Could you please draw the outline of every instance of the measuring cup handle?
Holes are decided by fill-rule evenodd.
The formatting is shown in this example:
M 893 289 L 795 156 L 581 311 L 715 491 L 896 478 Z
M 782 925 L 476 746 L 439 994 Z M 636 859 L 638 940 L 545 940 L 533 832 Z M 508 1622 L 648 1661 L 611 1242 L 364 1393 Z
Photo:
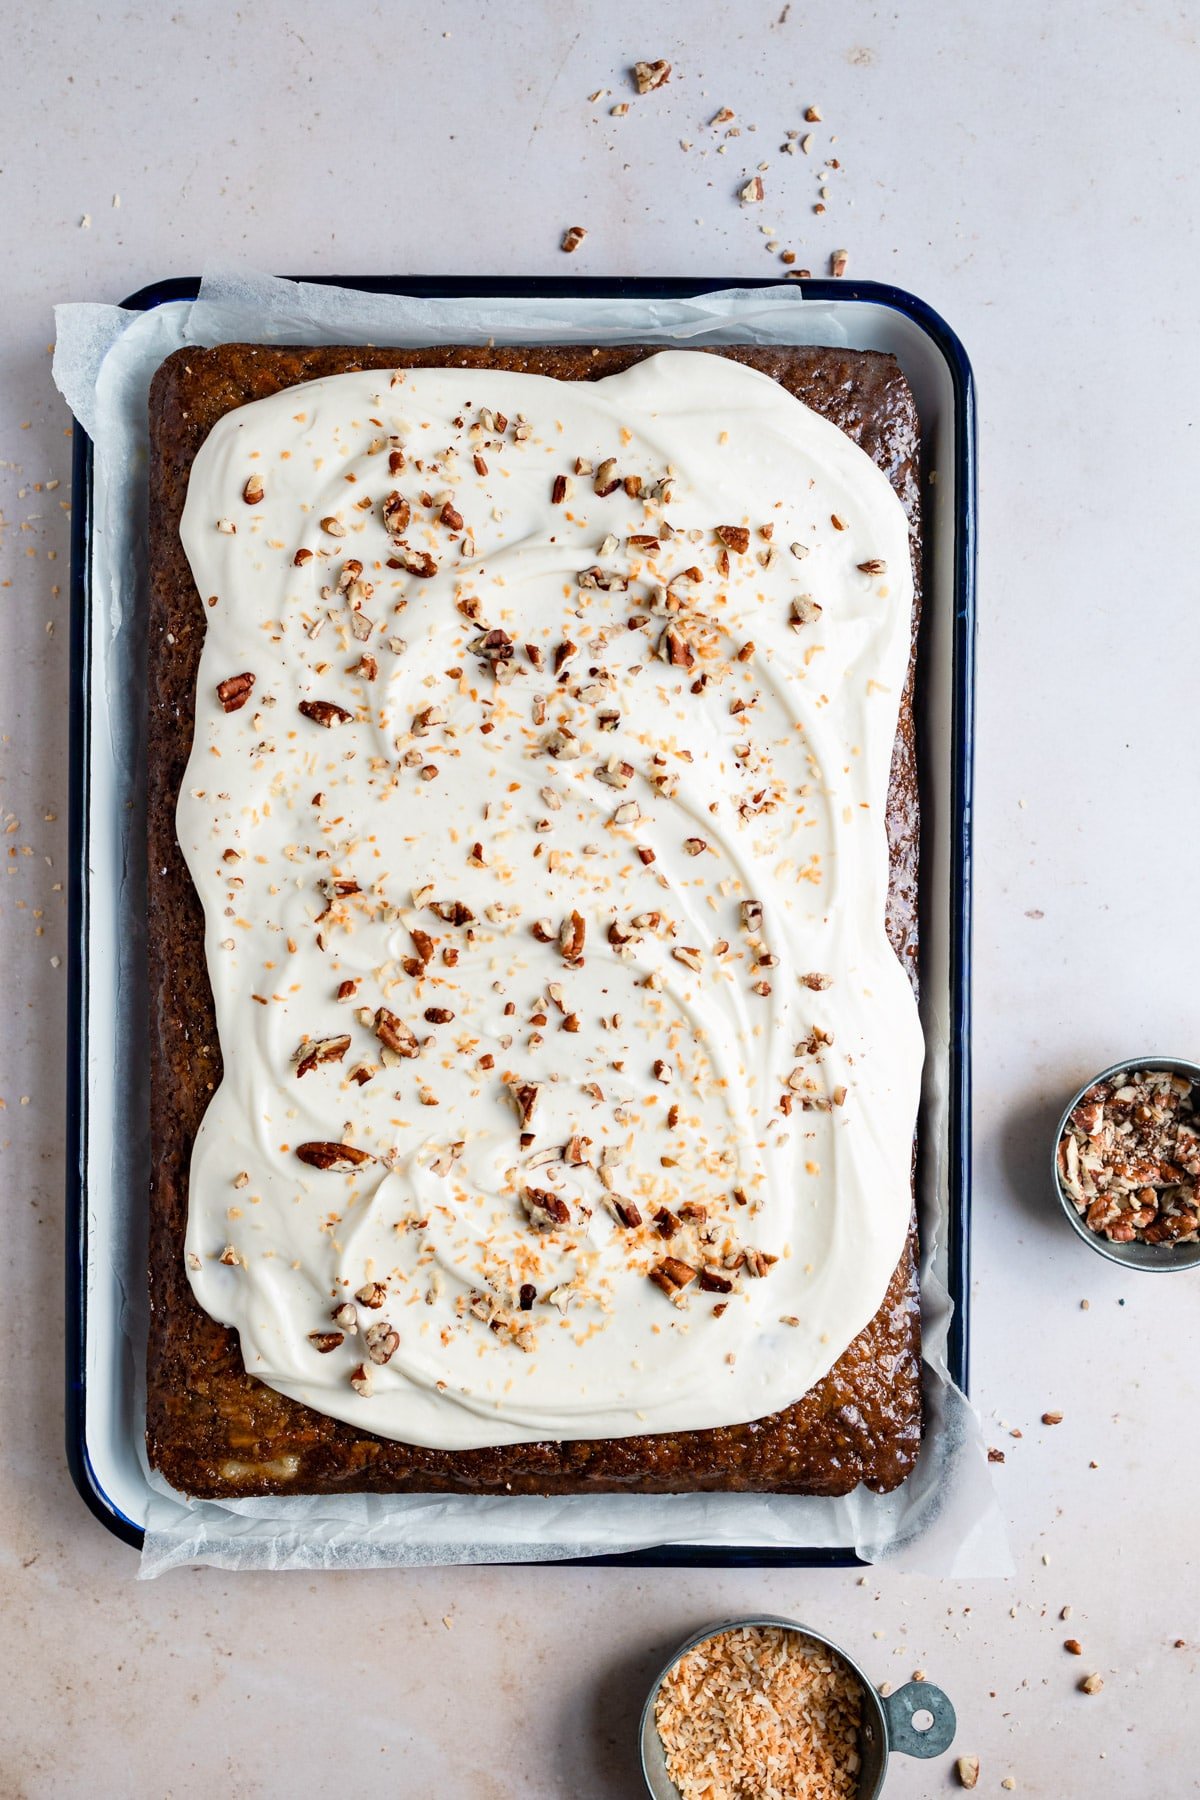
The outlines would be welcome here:
M 917 1758 L 926 1759 L 942 1754 L 953 1742 L 956 1729 L 956 1716 L 951 1700 L 938 1688 L 929 1682 L 910 1682 L 892 1694 L 880 1699 L 886 1716 L 889 1749 Z M 933 1715 L 933 1723 L 926 1731 L 918 1731 L 912 1724 L 913 1714 L 925 1710 Z

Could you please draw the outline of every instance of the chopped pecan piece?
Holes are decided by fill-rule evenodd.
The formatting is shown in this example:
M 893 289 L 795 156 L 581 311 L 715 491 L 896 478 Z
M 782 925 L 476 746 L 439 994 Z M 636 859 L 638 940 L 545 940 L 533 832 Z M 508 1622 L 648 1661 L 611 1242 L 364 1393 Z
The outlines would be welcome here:
M 324 1171 L 349 1172 L 373 1160 L 369 1153 L 347 1143 L 327 1141 L 310 1141 L 298 1145 L 295 1152 L 299 1160 L 312 1167 Z
M 376 1011 L 374 1024 L 375 1034 L 384 1047 L 406 1060 L 419 1056 L 420 1046 L 414 1033 L 398 1016 L 388 1009 L 381 1006 Z
M 433 1006 L 425 1009 L 424 1017 L 427 1022 L 433 1024 L 445 1024 L 453 1021 L 455 1015 L 452 1010 L 442 1007 Z
M 355 1298 L 361 1304 L 371 1309 L 376 1310 L 383 1306 L 386 1296 L 386 1287 L 376 1279 L 368 1282 L 356 1292 Z
M 672 67 L 670 63 L 662 59 L 651 61 L 639 61 L 634 66 L 634 77 L 637 91 L 641 96 L 664 85 L 669 79 Z
M 591 590 L 627 592 L 630 584 L 627 576 L 603 569 L 600 565 L 592 565 L 579 573 L 576 579 L 580 588 Z
M 886 573 L 887 565 L 885 560 L 878 558 L 872 558 L 861 562 L 857 566 L 858 571 L 871 576 L 878 576 Z
M 519 1309 L 524 1312 L 531 1311 L 536 1301 L 537 1295 L 535 1286 L 530 1283 L 522 1283 L 519 1289 Z
M 350 1378 L 350 1385 L 362 1397 L 370 1397 L 373 1391 L 373 1385 L 369 1371 L 360 1363 L 352 1372 Z
M 720 525 L 715 528 L 717 537 L 726 548 L 740 554 L 745 552 L 749 547 L 750 535 L 748 528 L 730 525 Z
M 561 241 L 561 250 L 566 253 L 573 253 L 583 242 L 587 234 L 586 228 L 577 225 L 570 227 L 565 231 Z
M 324 1063 L 341 1062 L 350 1046 L 351 1039 L 348 1034 L 317 1040 L 301 1045 L 297 1052 L 296 1074 L 298 1079 Z
M 341 706 L 325 701 L 300 701 L 299 708 L 300 713 L 328 730 L 336 724 L 349 722 L 353 715 Z
M 755 899 L 748 899 L 741 902 L 741 923 L 746 930 L 756 935 L 762 932 L 764 920 L 762 903 Z
M 370 1361 L 378 1366 L 387 1364 L 399 1346 L 400 1340 L 398 1332 L 386 1321 L 380 1320 L 366 1328 L 364 1338 Z
M 556 728 L 549 732 L 543 741 L 543 746 L 551 757 L 557 760 L 568 761 L 577 759 L 582 753 L 582 746 L 570 728 L 564 725 Z
M 610 1195 L 609 1200 L 613 1211 L 620 1223 L 627 1229 L 636 1229 L 642 1224 L 642 1217 L 639 1209 L 634 1202 L 627 1200 L 615 1195 Z
M 559 948 L 565 964 L 569 967 L 579 967 L 583 960 L 583 950 L 586 932 L 586 923 L 579 911 L 572 911 L 563 921 L 559 931 Z
M 601 497 L 607 497 L 617 490 L 621 485 L 620 477 L 616 473 L 616 457 L 609 457 L 602 460 L 596 470 L 593 486 L 594 492 Z
M 676 1299 L 697 1276 L 697 1270 L 679 1259 L 672 1257 L 666 1257 L 648 1271 L 649 1277 L 670 1299 Z
M 595 772 L 596 778 L 607 785 L 620 789 L 626 788 L 633 779 L 634 771 L 633 765 L 614 756 L 605 764 L 597 768 Z
M 461 901 L 446 902 L 430 901 L 428 909 L 445 922 L 455 925 L 464 925 L 472 923 L 475 918 L 473 911 Z
M 664 1205 L 657 1210 L 654 1215 L 654 1221 L 659 1236 L 668 1240 L 678 1233 L 680 1226 L 680 1221 L 677 1215 Z
M 255 472 L 245 482 L 242 495 L 244 502 L 249 505 L 259 504 L 264 499 L 265 489 L 262 477 Z
M 439 521 L 443 526 L 452 531 L 461 531 L 464 523 L 463 517 L 448 499 L 443 505 L 439 514 Z
M 789 623 L 794 630 L 800 630 L 816 622 L 822 614 L 822 607 L 811 595 L 803 594 L 792 599 Z
M 398 538 L 408 529 L 411 519 L 411 507 L 408 501 L 395 490 L 386 496 L 382 504 L 383 523 L 389 534 Z
M 390 567 L 399 567 L 416 576 L 427 579 L 436 575 L 438 571 L 438 563 L 430 553 L 421 551 L 414 551 L 402 545 L 388 561 Z
M 328 1354 L 340 1347 L 345 1341 L 345 1333 L 339 1330 L 330 1331 L 322 1330 L 308 1333 L 308 1341 L 319 1354 Z
M 473 640 L 468 647 L 472 652 L 493 665 L 511 660 L 515 653 L 515 646 L 509 634 L 500 628 L 491 628 Z
M 253 673 L 244 672 L 219 683 L 216 690 L 218 698 L 226 714 L 240 710 L 246 703 L 255 684 L 256 677 Z
M 762 1278 L 766 1276 L 770 1268 L 778 1261 L 778 1257 L 770 1253 L 763 1252 L 756 1249 L 746 1249 L 743 1254 L 744 1265 L 749 1275 L 758 1278 Z
M 536 1229 L 544 1231 L 567 1225 L 570 1221 L 570 1209 L 564 1198 L 550 1190 L 522 1187 L 521 1192 L 521 1201 L 530 1220 Z
M 699 1279 L 699 1287 L 704 1291 L 721 1293 L 725 1294 L 731 1292 L 733 1287 L 733 1281 L 717 1270 L 706 1266 L 701 1271 Z
M 509 1083 L 509 1089 L 517 1109 L 522 1127 L 526 1127 L 531 1123 L 541 1086 L 535 1083 Z
M 692 647 L 677 626 L 671 624 L 666 627 L 660 637 L 657 648 L 657 654 L 663 660 L 672 665 L 685 668 L 693 668 L 695 659 Z

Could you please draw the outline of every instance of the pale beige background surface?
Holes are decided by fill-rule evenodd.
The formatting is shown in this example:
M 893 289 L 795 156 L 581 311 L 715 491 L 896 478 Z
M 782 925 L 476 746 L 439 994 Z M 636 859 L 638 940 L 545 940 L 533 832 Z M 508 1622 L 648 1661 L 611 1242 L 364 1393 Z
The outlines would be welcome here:
M 1195 1536 L 1198 1278 L 1124 1280 L 1076 1244 L 1048 1209 L 1042 1166 L 1057 1105 L 1087 1072 L 1138 1046 L 1200 1052 L 1194 912 L 1200 865 L 1193 792 L 1200 629 L 1195 520 L 1199 472 L 1195 98 L 1200 69 L 1195 10 L 1169 3 L 875 8 L 861 0 L 657 6 L 644 12 L 570 4 L 394 6 L 261 0 L 251 7 L 5 6 L 0 175 L 0 856 L 2 1300 L 0 1378 L 0 1798 L 326 1795 L 344 1789 L 417 1796 L 635 1796 L 631 1731 L 646 1679 L 673 1639 L 724 1611 L 769 1607 L 825 1627 L 893 1684 L 921 1667 L 952 1692 L 983 1791 L 1122 1800 L 1196 1792 L 1194 1702 L 1200 1622 Z M 68 1487 L 61 1447 L 62 1096 L 69 423 L 48 379 L 53 300 L 118 298 L 155 276 L 193 271 L 218 252 L 282 271 L 765 274 L 780 267 L 732 191 L 760 160 L 769 162 L 762 216 L 814 271 L 844 245 L 853 271 L 917 289 L 957 327 L 976 362 L 983 437 L 978 838 L 975 1392 L 986 1419 L 1019 1571 L 1009 1584 L 808 1572 L 466 1570 L 318 1579 L 185 1572 L 137 1586 L 135 1558 L 96 1525 Z M 838 137 L 827 213 L 814 214 L 819 161 L 778 151 L 810 102 L 822 108 L 815 153 Z M 611 119 L 627 65 L 641 55 L 675 62 L 671 86 Z M 948 1763 L 896 1765 L 887 1791 L 900 1799 L 954 1791 Z M 705 121 L 724 103 L 756 127 L 720 154 Z M 571 265 L 556 246 L 573 222 L 590 233 Z M 1074 1687 L 1092 1669 L 1107 1685 L 1091 1699 Z

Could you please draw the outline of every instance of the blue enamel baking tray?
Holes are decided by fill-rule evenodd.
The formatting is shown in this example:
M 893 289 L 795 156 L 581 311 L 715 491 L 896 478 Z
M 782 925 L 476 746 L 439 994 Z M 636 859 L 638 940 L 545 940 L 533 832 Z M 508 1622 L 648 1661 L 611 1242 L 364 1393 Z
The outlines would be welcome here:
M 918 749 L 922 772 L 922 983 L 937 1018 L 936 1150 L 921 1159 L 937 1165 L 943 1220 L 937 1268 L 954 1304 L 944 1356 L 953 1381 L 967 1388 L 971 1148 L 970 965 L 975 609 L 976 428 L 973 374 L 962 344 L 942 319 L 919 298 L 888 285 L 842 280 L 793 283 L 798 309 L 817 303 L 844 344 L 896 353 L 916 396 L 922 427 L 925 541 L 925 605 L 919 654 Z M 133 1547 L 141 1546 L 147 1489 L 135 1446 L 141 1430 L 135 1374 L 119 1331 L 126 1296 L 143 1277 L 141 1267 L 121 1267 L 122 1244 L 110 1234 L 114 1210 L 95 1152 L 124 1120 L 140 1118 L 148 1098 L 96 1077 L 106 1050 L 90 1041 L 90 985 L 105 947 L 93 937 L 94 906 L 103 900 L 91 850 L 96 809 L 108 804 L 95 779 L 93 683 L 93 455 L 87 435 L 75 426 L 72 480 L 68 1015 L 66 1245 L 66 1434 L 70 1472 L 83 1501 L 108 1529 Z M 683 300 L 731 287 L 729 280 L 328 277 L 323 284 L 433 299 L 479 297 L 643 301 Z M 841 1566 L 857 1561 L 850 1549 L 669 1545 L 587 1561 L 641 1565 Z M 199 280 L 179 277 L 143 288 L 122 303 L 140 312 L 197 297 Z M 776 282 L 746 281 L 741 290 L 776 287 Z M 796 341 L 822 341 L 799 330 Z

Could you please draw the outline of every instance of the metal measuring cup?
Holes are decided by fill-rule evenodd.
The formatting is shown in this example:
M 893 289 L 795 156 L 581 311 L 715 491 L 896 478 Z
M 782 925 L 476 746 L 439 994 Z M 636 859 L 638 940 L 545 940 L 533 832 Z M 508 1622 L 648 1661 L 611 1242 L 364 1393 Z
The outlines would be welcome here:
M 667 1773 L 665 1754 L 655 1720 L 656 1701 L 663 1682 L 684 1654 L 726 1631 L 772 1627 L 783 1629 L 827 1648 L 859 1683 L 863 1717 L 859 1733 L 858 1800 L 875 1800 L 884 1787 L 889 1754 L 895 1752 L 923 1759 L 938 1756 L 950 1747 L 956 1731 L 956 1714 L 948 1697 L 930 1682 L 910 1682 L 887 1696 L 881 1696 L 856 1661 L 829 1638 L 805 1625 L 779 1616 L 742 1617 L 704 1628 L 677 1648 L 655 1679 L 642 1711 L 639 1736 L 642 1771 L 651 1800 L 680 1800 L 679 1791 Z M 924 1730 L 913 1724 L 914 1717 L 928 1711 L 932 1721 Z

